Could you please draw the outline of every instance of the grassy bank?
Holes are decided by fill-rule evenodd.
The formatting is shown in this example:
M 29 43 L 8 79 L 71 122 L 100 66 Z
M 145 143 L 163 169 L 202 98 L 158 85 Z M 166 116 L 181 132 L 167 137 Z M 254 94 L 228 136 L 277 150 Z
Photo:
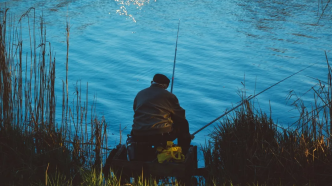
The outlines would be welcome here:
M 67 34 L 66 79 L 62 81 L 62 95 L 55 95 L 55 72 L 56 60 L 51 46 L 46 37 L 46 28 L 42 17 L 36 17 L 34 8 L 30 8 L 18 21 L 7 15 L 10 10 L 3 10 L 0 15 L 0 75 L 0 185 L 93 185 L 97 186 L 108 185 L 119 185 L 120 177 L 112 176 L 106 180 L 100 170 L 103 161 L 110 151 L 107 147 L 107 122 L 103 119 L 98 118 L 95 113 L 95 103 L 88 100 L 88 85 L 86 85 L 86 97 L 82 98 L 82 84 L 77 82 L 74 88 L 75 96 L 71 98 L 67 92 L 73 92 L 68 85 L 68 73 L 70 38 L 70 27 L 67 23 Z M 211 141 L 203 148 L 205 164 L 208 172 L 206 179 L 201 185 L 325 185 L 332 182 L 332 150 L 330 146 L 331 140 L 332 92 L 331 69 L 327 61 L 328 77 L 327 82 L 318 81 L 317 85 L 312 89 L 314 103 L 312 108 L 306 108 L 300 98 L 294 100 L 293 104 L 300 112 L 300 119 L 290 128 L 282 128 L 272 121 L 271 116 L 256 108 L 253 103 L 246 102 L 243 106 L 221 121 L 211 135 Z M 156 185 L 156 181 L 145 175 L 137 179 L 132 185 Z M 61 100 L 61 113 L 56 113 L 56 99 Z M 23 51 L 23 43 L 31 49 L 27 52 Z M 56 122 L 56 117 L 61 117 L 60 122 Z
M 258 185 L 328 185 L 332 183 L 332 149 L 330 145 L 332 141 L 332 123 L 331 119 L 332 113 L 332 96 L 331 69 L 326 56 L 328 72 L 327 70 L 328 77 L 326 82 L 318 80 L 317 84 L 306 94 L 312 93 L 314 101 L 309 109 L 307 108 L 302 100 L 294 94 L 290 93 L 289 98 L 295 96 L 292 105 L 298 109 L 300 113 L 300 118 L 286 129 L 275 124 L 270 117 L 262 111 L 254 107 L 253 103 L 246 103 L 238 110 L 223 120 L 215 129 L 212 134 L 210 134 L 212 141 L 203 148 L 205 163 L 209 173 L 207 184 L 211 184 L 220 185 L 224 183 Z
M 12 16 L 8 16 L 9 9 L 1 10 L 0 37 L 0 156 L 0 169 L 1 185 L 27 185 L 41 182 L 45 183 L 47 175 L 60 175 L 61 179 L 66 177 L 66 183 L 71 181 L 75 185 L 82 182 L 85 170 L 94 170 L 99 173 L 103 156 L 107 154 L 107 149 L 103 148 L 107 146 L 107 133 L 105 120 L 97 118 L 94 112 L 94 103 L 88 106 L 88 99 L 81 100 L 81 84 L 76 83 L 74 99 L 68 96 L 68 65 L 69 33 L 69 25 L 67 25 L 67 47 L 66 78 L 63 82 L 62 105 L 62 113 L 55 113 L 56 108 L 55 81 L 55 69 L 56 61 L 52 49 L 51 43 L 47 42 L 45 25 L 42 17 L 35 17 L 35 8 L 31 8 L 18 20 L 14 20 Z M 23 52 L 23 42 L 30 47 L 30 51 Z M 55 122 L 55 116 L 62 116 L 61 122 Z M 86 89 L 88 97 L 88 86 Z

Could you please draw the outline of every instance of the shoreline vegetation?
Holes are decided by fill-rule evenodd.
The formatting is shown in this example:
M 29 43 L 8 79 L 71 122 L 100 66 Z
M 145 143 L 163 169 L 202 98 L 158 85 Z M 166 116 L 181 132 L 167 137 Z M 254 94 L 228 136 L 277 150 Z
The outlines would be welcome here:
M 46 27 L 42 17 L 36 19 L 35 8 L 30 8 L 17 22 L 8 15 L 8 9 L 0 11 L 0 119 L 0 175 L 1 185 L 92 185 L 96 186 L 119 185 L 121 179 L 113 175 L 106 180 L 101 171 L 101 167 L 111 149 L 107 149 L 107 123 L 104 118 L 99 119 L 95 113 L 95 101 L 89 104 L 88 97 L 88 83 L 86 87 L 86 100 L 82 99 L 82 89 L 81 83 L 76 83 L 74 99 L 69 100 L 68 89 L 68 64 L 70 31 L 67 23 L 67 35 L 66 78 L 62 85 L 62 97 L 58 95 L 57 99 L 62 99 L 62 112 L 56 114 L 55 75 L 56 60 L 50 44 L 46 38 Z M 325 185 L 332 182 L 332 120 L 332 71 L 326 55 L 328 74 L 327 82 L 318 80 L 316 85 L 311 88 L 314 102 L 312 108 L 306 108 L 301 98 L 290 92 L 289 99 L 297 98 L 291 103 L 301 112 L 298 121 L 288 128 L 282 128 L 273 122 L 272 118 L 259 109 L 254 102 L 248 102 L 221 121 L 210 135 L 211 139 L 202 149 L 207 173 L 206 180 L 200 179 L 199 185 Z M 156 185 L 157 181 L 143 176 L 136 179 L 132 185 Z M 27 26 L 29 52 L 23 54 L 23 34 L 22 25 Z M 56 122 L 56 117 L 61 115 L 61 122 Z M 245 99 L 245 93 L 241 92 L 241 97 Z M 175 182 L 170 185 L 181 185 Z
M 95 113 L 95 106 L 94 102 L 88 108 L 88 83 L 86 90 L 86 102 L 81 97 L 81 83 L 76 83 L 74 99 L 69 100 L 68 89 L 68 69 L 69 27 L 67 23 L 67 43 L 66 78 L 62 87 L 62 108 L 61 118 L 60 124 L 55 122 L 56 101 L 55 88 L 55 69 L 56 61 L 51 48 L 51 43 L 47 42 L 46 35 L 46 27 L 42 16 L 38 19 L 35 15 L 35 9 L 31 8 L 16 21 L 12 20 L 8 13 L 8 9 L 1 11 L 0 38 L 0 104 L 0 162 L 0 175 L 2 184 L 9 185 L 22 185 L 39 183 L 42 179 L 47 186 L 48 175 L 55 175 L 61 181 L 65 181 L 74 185 L 82 182 L 85 171 L 95 170 L 96 174 L 100 172 L 103 157 L 108 151 L 102 147 L 107 146 L 107 124 L 104 119 L 98 119 Z M 24 54 L 23 47 L 22 25 L 27 26 L 28 38 L 30 51 Z

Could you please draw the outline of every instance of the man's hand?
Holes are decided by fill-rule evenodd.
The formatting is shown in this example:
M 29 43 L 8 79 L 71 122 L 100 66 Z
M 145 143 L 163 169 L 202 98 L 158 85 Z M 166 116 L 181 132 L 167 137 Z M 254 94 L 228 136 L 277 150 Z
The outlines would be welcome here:
M 192 140 L 196 137 L 194 135 L 190 135 L 191 140 Z

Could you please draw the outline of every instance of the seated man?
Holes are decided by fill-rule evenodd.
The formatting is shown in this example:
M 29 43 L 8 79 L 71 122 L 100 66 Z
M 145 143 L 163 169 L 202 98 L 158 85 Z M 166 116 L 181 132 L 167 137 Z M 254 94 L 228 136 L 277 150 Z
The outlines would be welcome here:
M 156 74 L 151 82 L 151 86 L 141 91 L 136 95 L 133 106 L 134 112 L 134 117 L 131 134 L 132 137 L 132 141 L 152 144 L 153 143 L 166 144 L 166 141 L 172 141 L 178 138 L 178 145 L 182 147 L 183 154 L 186 154 L 190 146 L 191 139 L 189 131 L 189 124 L 185 117 L 185 110 L 181 107 L 177 98 L 175 95 L 166 90 L 168 88 L 170 81 L 165 75 L 160 74 Z M 152 151 L 148 149 L 137 148 L 138 154 L 147 154 Z M 143 160 L 142 157 L 138 157 L 139 160 Z

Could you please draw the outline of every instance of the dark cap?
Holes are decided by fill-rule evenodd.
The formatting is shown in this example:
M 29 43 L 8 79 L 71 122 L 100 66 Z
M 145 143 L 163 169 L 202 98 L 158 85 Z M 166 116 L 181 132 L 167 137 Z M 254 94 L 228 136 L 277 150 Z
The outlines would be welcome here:
M 155 74 L 153 78 L 153 81 L 159 84 L 167 84 L 167 86 L 170 82 L 170 81 L 165 75 L 161 74 Z

